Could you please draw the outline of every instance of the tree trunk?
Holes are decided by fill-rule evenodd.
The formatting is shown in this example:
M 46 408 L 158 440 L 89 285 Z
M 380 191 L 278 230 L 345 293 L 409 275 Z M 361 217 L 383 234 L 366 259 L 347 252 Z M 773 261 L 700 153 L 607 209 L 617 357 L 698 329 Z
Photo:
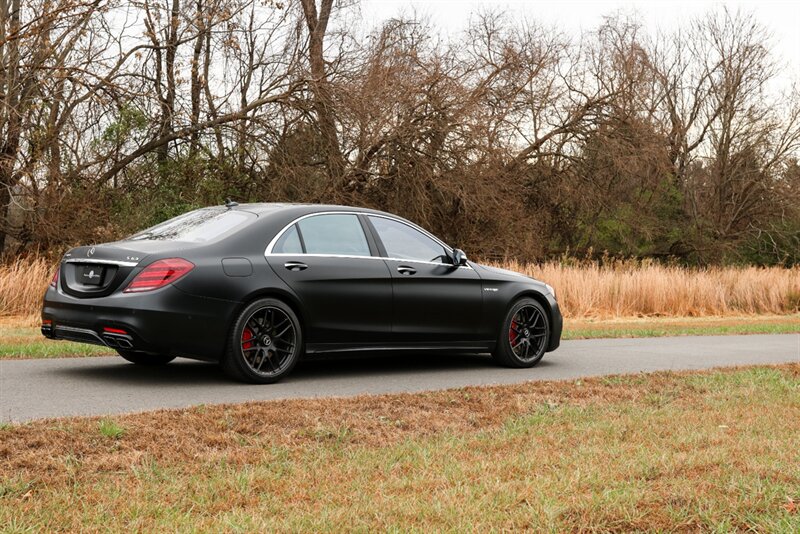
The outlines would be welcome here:
M 199 131 L 195 128 L 199 122 L 200 110 L 200 99 L 202 82 L 199 75 L 200 67 L 200 55 L 201 57 L 204 42 L 205 22 L 203 18 L 203 0 L 197 0 L 195 16 L 196 34 L 193 52 L 191 68 L 191 119 L 190 117 L 191 125 L 194 129 L 191 135 L 190 142 L 190 155 L 194 155 L 198 149 Z
M 20 0 L 12 0 L 10 7 L 4 0 L 0 7 L 0 22 L 4 36 L 9 35 L 14 37 L 8 42 L 4 41 L 0 49 L 8 48 L 8 53 L 3 55 L 1 64 L 4 89 L 4 98 L 2 114 L 6 135 L 0 148 L 0 258 L 4 253 L 8 229 L 8 216 L 12 190 L 16 183 L 14 171 L 21 136 L 20 92 L 18 76 L 20 63 L 19 45 L 17 36 L 20 30 Z
M 164 70 L 167 88 L 166 95 L 162 102 L 161 111 L 161 122 L 159 136 L 161 139 L 167 137 L 172 131 L 175 108 L 176 89 L 175 80 L 175 61 L 177 49 L 178 34 L 179 12 L 180 5 L 179 0 L 172 0 L 170 16 L 170 22 L 167 31 L 167 37 Z M 158 160 L 162 163 L 166 161 L 168 156 L 168 145 L 165 144 L 158 149 Z
M 325 150 L 326 164 L 328 173 L 335 184 L 343 178 L 345 169 L 345 163 L 339 144 L 335 118 L 335 112 L 329 82 L 327 78 L 323 53 L 324 38 L 331 10 L 333 0 L 322 0 L 319 15 L 317 13 L 315 0 L 302 0 L 302 5 L 310 36 L 309 45 L 309 59 L 312 78 L 310 86 L 314 98 L 313 107 Z

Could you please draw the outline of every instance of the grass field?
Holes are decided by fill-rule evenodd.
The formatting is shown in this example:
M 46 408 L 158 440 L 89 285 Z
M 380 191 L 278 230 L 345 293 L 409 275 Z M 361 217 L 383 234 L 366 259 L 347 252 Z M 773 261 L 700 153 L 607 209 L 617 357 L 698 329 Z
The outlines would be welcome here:
M 565 328 L 562 338 L 566 340 L 573 339 L 649 337 L 685 335 L 708 335 L 800 333 L 800 314 L 774 316 L 752 316 L 717 318 L 712 317 L 690 318 L 634 318 L 607 320 L 583 319 L 566 319 Z M 27 318 L 16 319 L 6 318 L 0 322 L 0 359 L 18 359 L 115 355 L 113 350 L 104 347 L 70 342 L 49 340 L 43 337 L 37 327 L 21 326 L 27 323 Z
M 6 532 L 103 530 L 170 531 L 409 531 L 478 531 L 497 530 L 576 531 L 799 532 L 800 516 L 800 364 L 691 373 L 663 373 L 347 399 L 285 401 L 195 408 L 115 417 L 54 420 L 0 427 L 0 528 Z

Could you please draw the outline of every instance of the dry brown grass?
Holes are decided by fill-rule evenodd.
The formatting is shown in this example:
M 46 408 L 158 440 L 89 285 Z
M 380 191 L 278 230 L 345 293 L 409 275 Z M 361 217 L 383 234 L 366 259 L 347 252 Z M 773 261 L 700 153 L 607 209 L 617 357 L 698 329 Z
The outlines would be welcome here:
M 42 298 L 55 270 L 55 263 L 40 256 L 33 256 L 20 259 L 0 266 L 0 316 L 23 316 L 15 324 L 36 322 L 41 308 Z
M 562 311 L 569 318 L 611 318 L 645 316 L 692 317 L 764 314 L 781 314 L 794 313 L 800 310 L 800 268 L 760 267 L 715 267 L 695 269 L 651 263 L 621 262 L 602 264 L 595 262 L 584 262 L 577 265 L 566 265 L 554 262 L 542 264 L 523 264 L 511 261 L 499 266 L 545 281 L 555 288 Z
M 650 263 L 624 262 L 605 263 L 585 262 L 573 265 L 554 262 L 542 264 L 526 264 L 510 261 L 496 266 L 530 275 L 555 287 L 563 313 L 570 318 L 613 318 L 645 316 L 692 317 L 795 313 L 800 311 L 800 268 L 718 267 L 694 269 Z M 36 323 L 43 295 L 54 269 L 53 262 L 37 256 L 31 256 L 0 267 L 0 316 L 23 316 L 14 323 Z

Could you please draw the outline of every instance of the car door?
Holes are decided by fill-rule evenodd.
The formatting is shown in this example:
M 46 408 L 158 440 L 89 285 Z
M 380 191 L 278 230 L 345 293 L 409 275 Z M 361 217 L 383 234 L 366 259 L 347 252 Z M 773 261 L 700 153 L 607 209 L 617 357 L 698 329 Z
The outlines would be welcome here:
M 392 276 L 393 294 L 392 331 L 394 340 L 401 343 L 417 344 L 429 342 L 465 342 L 478 340 L 480 336 L 477 332 L 482 312 L 482 287 L 479 275 L 469 266 L 455 267 L 450 261 L 443 244 L 414 226 L 397 219 L 369 214 L 366 218 L 375 234 L 377 243 Z
M 370 243 L 360 218 L 353 213 L 326 213 L 303 217 L 284 230 L 266 256 L 273 271 L 297 294 L 303 306 L 302 313 L 307 326 L 306 342 L 313 344 L 332 344 L 353 345 L 386 342 L 391 334 L 392 291 L 390 274 L 386 265 L 378 256 L 374 242 Z

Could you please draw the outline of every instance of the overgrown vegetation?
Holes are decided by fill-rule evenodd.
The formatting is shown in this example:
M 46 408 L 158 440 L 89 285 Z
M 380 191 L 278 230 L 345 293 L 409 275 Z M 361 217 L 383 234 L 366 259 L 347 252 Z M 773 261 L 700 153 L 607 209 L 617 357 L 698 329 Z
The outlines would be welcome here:
M 73 0 L 8 0 L 0 11 L 0 248 L 8 258 L 31 246 L 58 255 L 69 245 L 111 240 L 194 207 L 221 203 L 227 195 L 239 201 L 323 201 L 382 208 L 413 219 L 476 257 L 539 260 L 604 250 L 616 257 L 677 258 L 685 264 L 737 263 L 794 264 L 800 259 L 800 98 L 796 90 L 778 85 L 783 70 L 770 50 L 769 31 L 747 14 L 717 10 L 688 23 L 674 34 L 646 35 L 636 20 L 615 16 L 578 38 L 498 11 L 476 16 L 462 34 L 446 40 L 424 21 L 399 17 L 365 29 L 357 3 L 326 0 L 160 0 L 88 2 Z
M 98 434 L 98 418 L 71 418 L 16 425 L 3 429 L 0 444 L 0 524 L 10 531 L 71 531 L 115 528 L 121 530 L 302 531 L 382 530 L 460 531 L 501 529 L 567 532 L 578 531 L 748 531 L 795 532 L 800 528 L 800 466 L 800 364 L 690 373 L 662 373 L 359 398 L 266 402 L 232 406 L 214 406 L 122 416 L 115 423 L 126 430 L 112 440 Z

